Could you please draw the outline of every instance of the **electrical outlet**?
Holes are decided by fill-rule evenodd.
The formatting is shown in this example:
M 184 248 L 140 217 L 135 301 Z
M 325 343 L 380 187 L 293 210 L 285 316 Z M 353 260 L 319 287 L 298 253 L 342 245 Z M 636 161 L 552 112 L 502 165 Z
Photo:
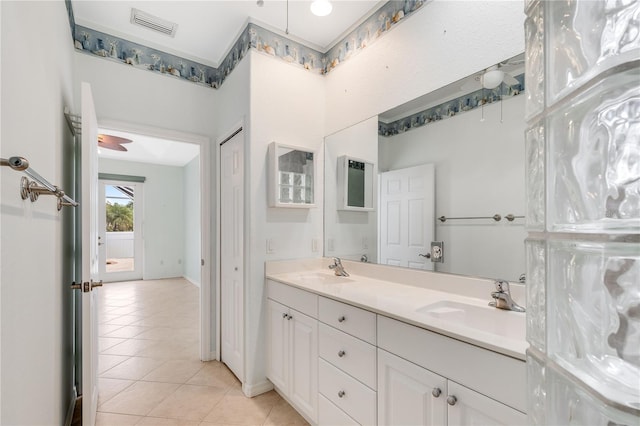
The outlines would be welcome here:
M 434 262 L 443 263 L 444 261 L 444 242 L 440 241 L 432 241 L 431 244 L 431 261 Z

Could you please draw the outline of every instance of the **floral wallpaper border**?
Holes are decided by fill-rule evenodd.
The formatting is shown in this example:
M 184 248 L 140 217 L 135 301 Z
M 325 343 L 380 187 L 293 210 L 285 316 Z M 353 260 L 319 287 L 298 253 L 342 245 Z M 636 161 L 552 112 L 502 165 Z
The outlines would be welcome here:
M 226 78 L 244 57 L 249 49 L 254 49 L 310 71 L 322 74 L 326 74 L 341 63 L 363 50 L 408 16 L 418 10 L 430 0 L 392 0 L 384 4 L 372 15 L 327 52 L 323 53 L 275 33 L 252 23 L 248 24 L 234 43 L 219 67 L 215 68 L 89 28 L 75 24 L 71 0 L 65 0 L 76 50 L 150 71 L 167 75 L 205 86 L 219 88 Z
M 510 86 L 503 83 L 495 89 L 480 89 L 465 95 L 450 100 L 443 103 L 394 121 L 389 123 L 379 121 L 378 126 L 378 135 L 387 137 L 396 135 L 438 121 L 481 107 L 482 105 L 491 103 L 522 94 L 525 88 L 524 77 L 524 73 L 513 77 L 519 82 Z

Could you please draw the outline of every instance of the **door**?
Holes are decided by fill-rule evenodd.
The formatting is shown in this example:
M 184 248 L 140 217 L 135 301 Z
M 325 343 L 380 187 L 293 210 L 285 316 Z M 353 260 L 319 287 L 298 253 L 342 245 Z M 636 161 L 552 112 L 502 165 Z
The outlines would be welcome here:
M 433 264 L 426 256 L 430 251 L 430 243 L 434 239 L 435 213 L 435 199 L 434 166 L 429 164 L 391 171 L 380 174 L 380 217 L 379 228 L 380 250 L 379 263 L 428 270 L 433 270 Z
M 97 316 L 99 297 L 99 288 L 95 288 L 98 272 L 97 238 L 98 224 L 98 190 L 97 119 L 90 85 L 82 82 L 81 89 L 82 131 L 80 152 L 80 207 L 82 286 L 82 343 L 81 347 L 82 377 L 82 410 L 83 426 L 93 426 L 95 422 L 98 396 L 97 381 L 98 362 L 97 329 L 98 323 Z
M 142 229 L 143 184 L 139 182 L 127 182 L 108 180 L 99 180 L 99 233 L 98 237 L 99 257 L 99 273 L 100 279 L 107 282 L 131 280 L 139 280 L 143 278 L 142 267 L 143 234 Z
M 527 416 L 521 412 L 481 394 L 454 382 L 448 381 L 448 417 L 449 425 L 520 425 L 527 424 Z
M 291 324 L 289 330 L 289 357 L 288 364 L 291 369 L 290 376 L 290 397 L 293 403 L 313 420 L 317 419 L 318 393 L 318 321 L 295 310 L 290 310 L 288 319 Z
M 380 425 L 424 425 L 443 426 L 447 424 L 447 411 L 446 407 L 447 389 L 447 382 L 445 378 L 387 352 L 379 349 L 378 354 L 378 421 Z
M 267 355 L 267 376 L 275 386 L 283 392 L 287 392 L 288 370 L 289 367 L 287 358 L 288 342 L 288 332 L 289 322 L 287 321 L 289 310 L 288 308 L 268 298 L 267 309 L 267 344 L 268 348 Z
M 227 365 L 240 381 L 244 383 L 244 352 L 243 331 L 244 323 L 243 319 L 244 311 L 243 307 L 244 299 L 243 295 L 244 283 L 243 279 L 244 267 L 244 164 L 243 132 L 239 132 L 221 146 L 221 222 L 220 264 L 221 282 L 221 361 Z

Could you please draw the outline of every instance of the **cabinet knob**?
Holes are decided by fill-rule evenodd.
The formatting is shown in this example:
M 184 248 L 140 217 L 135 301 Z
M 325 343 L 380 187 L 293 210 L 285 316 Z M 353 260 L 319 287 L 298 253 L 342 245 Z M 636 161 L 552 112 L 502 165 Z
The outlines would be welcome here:
M 343 398 L 345 396 L 345 392 L 342 390 L 341 389 L 338 393 L 338 397 L 341 398 Z
M 291 320 L 293 318 L 292 315 L 288 315 L 287 318 L 287 320 Z
M 344 316 L 340 316 L 338 319 L 339 322 L 341 323 L 345 321 L 346 319 L 347 318 L 343 315 Z
M 432 391 L 432 395 L 437 398 L 441 395 L 442 392 L 440 388 L 434 388 Z
M 282 316 L 283 320 L 285 318 L 287 318 L 287 313 L 283 313 Z
M 457 400 L 456 396 L 452 395 L 449 395 L 447 399 L 447 403 L 452 406 L 454 406 L 456 404 Z
M 338 352 L 338 356 L 340 357 L 344 357 L 346 354 L 347 353 L 343 350 L 341 350 Z

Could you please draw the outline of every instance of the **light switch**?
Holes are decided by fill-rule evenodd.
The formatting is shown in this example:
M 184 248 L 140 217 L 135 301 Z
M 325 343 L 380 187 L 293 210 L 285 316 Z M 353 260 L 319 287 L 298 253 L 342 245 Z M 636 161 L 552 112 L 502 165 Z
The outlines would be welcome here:
M 272 238 L 268 238 L 266 242 L 266 252 L 267 254 L 271 254 L 275 252 L 275 246 L 274 242 Z
M 318 239 L 314 238 L 313 237 L 311 244 L 311 251 L 314 253 L 318 252 Z

